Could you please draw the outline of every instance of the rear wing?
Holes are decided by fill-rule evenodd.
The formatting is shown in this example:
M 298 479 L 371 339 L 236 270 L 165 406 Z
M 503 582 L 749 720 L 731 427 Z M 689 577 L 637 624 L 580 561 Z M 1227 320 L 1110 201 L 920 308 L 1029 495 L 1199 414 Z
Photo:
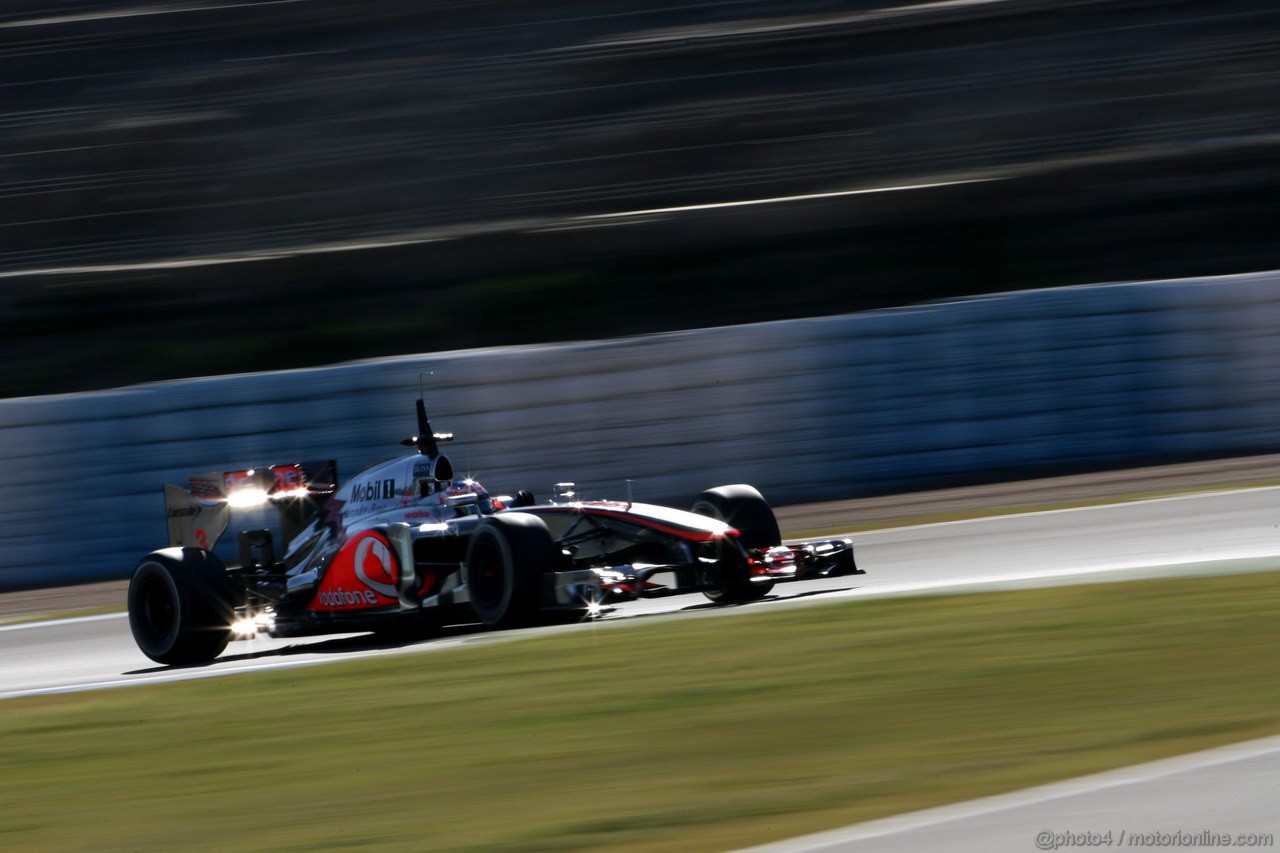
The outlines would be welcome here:
M 283 540 L 287 542 L 303 528 L 337 489 L 337 467 L 335 459 L 322 462 L 293 463 L 230 471 L 190 475 L 188 489 L 166 484 L 164 491 L 169 547 L 195 547 L 211 551 L 229 524 L 233 509 L 272 505 L 280 514 Z

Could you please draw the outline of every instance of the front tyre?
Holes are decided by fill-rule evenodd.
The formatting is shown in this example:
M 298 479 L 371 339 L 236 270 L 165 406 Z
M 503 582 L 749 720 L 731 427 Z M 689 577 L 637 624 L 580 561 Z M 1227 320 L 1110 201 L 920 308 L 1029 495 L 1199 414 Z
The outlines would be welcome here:
M 739 531 L 739 543 L 747 550 L 767 548 L 781 544 L 780 530 L 772 509 L 759 491 L 750 485 L 736 484 L 709 489 L 696 497 L 691 508 L 694 513 L 724 521 Z M 735 551 L 722 554 L 720 561 L 720 585 L 713 589 L 704 590 L 704 595 L 713 602 L 726 603 L 758 600 L 767 595 L 775 585 L 771 582 L 756 583 L 750 580 L 749 569 L 744 558 Z
M 216 658 L 230 641 L 236 597 L 221 561 L 211 553 L 195 548 L 169 548 L 149 554 L 137 566 L 132 577 L 128 594 L 128 608 L 131 631 L 139 648 L 146 656 L 159 663 L 170 665 L 206 663 Z
M 464 577 L 473 610 L 479 620 L 487 626 L 500 628 L 522 626 L 533 621 L 539 608 L 543 575 L 554 569 L 556 546 L 548 529 L 541 519 L 532 515 L 508 512 L 484 518 L 477 526 L 470 539 L 464 565 Z

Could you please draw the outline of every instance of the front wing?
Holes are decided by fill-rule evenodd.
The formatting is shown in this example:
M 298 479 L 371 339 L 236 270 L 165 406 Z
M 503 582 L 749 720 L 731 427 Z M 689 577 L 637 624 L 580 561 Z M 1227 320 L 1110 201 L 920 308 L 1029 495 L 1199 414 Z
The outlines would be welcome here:
M 688 593 L 710 587 L 698 583 L 687 565 L 627 565 L 590 568 L 559 572 L 547 576 L 555 608 L 581 607 L 584 602 L 600 603 L 662 597 Z M 816 542 L 774 546 L 770 548 L 748 550 L 746 556 L 750 580 L 754 583 L 769 584 L 824 577 L 865 574 L 856 564 L 851 539 L 833 539 Z M 676 583 L 654 583 L 658 577 L 674 578 Z

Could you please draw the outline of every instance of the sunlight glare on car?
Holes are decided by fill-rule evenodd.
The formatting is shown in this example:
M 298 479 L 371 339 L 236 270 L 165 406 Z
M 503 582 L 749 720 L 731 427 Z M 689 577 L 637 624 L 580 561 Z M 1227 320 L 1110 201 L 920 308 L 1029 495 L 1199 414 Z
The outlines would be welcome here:
M 262 488 L 242 488 L 231 492 L 227 498 L 227 504 L 233 508 L 249 508 L 263 505 L 268 502 L 269 494 Z
M 236 618 L 231 625 L 232 635 L 237 639 L 252 639 L 260 633 L 270 632 L 274 625 L 274 615 L 269 611 L 254 613 L 249 613 Z
M 251 616 L 236 619 L 232 624 L 231 629 L 233 635 L 237 638 L 243 639 L 255 636 L 258 632 L 258 626 L 255 619 Z

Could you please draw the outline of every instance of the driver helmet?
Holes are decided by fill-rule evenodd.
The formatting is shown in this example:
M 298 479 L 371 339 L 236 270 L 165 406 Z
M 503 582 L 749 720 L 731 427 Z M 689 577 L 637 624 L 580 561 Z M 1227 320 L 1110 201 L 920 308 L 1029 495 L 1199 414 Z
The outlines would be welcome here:
M 475 505 L 480 514 L 490 514 L 495 510 L 494 502 L 485 487 L 478 481 L 468 478 L 453 480 L 442 492 L 440 498 L 441 504 L 448 504 L 457 499 L 473 495 L 477 498 Z M 463 514 L 467 514 L 466 508 L 468 504 L 458 505 L 459 511 Z

